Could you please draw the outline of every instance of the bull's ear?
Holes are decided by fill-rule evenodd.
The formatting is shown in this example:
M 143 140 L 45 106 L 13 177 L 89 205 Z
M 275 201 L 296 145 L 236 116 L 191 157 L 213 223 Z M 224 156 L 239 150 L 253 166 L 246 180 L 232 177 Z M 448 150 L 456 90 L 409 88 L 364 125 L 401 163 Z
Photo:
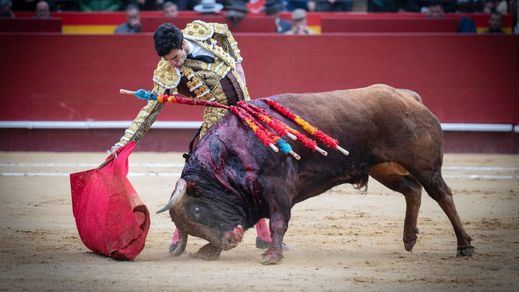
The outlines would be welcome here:
M 200 188 L 199 187 L 195 182 L 189 181 L 187 183 L 187 194 L 194 197 L 199 197 L 201 194 Z

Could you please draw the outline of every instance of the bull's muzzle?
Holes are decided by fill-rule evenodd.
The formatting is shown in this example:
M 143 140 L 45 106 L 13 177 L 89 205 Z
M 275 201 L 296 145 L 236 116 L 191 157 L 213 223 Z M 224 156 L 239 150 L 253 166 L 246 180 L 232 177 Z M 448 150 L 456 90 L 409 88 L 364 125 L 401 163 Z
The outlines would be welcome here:
M 175 189 L 173 193 L 170 198 L 169 202 L 161 209 L 157 212 L 157 214 L 168 210 L 172 208 L 175 204 L 177 202 L 183 197 L 186 192 L 187 188 L 187 185 L 185 180 L 181 178 L 180 178 L 176 185 Z

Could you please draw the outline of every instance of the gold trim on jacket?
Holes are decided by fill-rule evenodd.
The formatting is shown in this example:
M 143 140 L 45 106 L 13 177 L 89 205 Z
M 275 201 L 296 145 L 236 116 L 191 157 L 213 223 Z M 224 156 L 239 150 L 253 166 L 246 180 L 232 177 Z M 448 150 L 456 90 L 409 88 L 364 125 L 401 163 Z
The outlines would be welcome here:
M 228 28 L 226 24 L 208 23 L 201 21 L 192 21 L 182 32 L 184 37 L 216 55 L 215 63 L 207 63 L 196 60 L 186 59 L 180 69 L 174 68 L 165 60 L 161 58 L 158 63 L 153 75 L 154 86 L 153 93 L 164 94 L 168 89 L 170 94 L 178 94 L 177 88 L 183 76 L 187 79 L 187 86 L 196 98 L 207 100 L 211 99 L 222 104 L 227 104 L 227 99 L 219 81 L 230 72 L 237 79 L 245 100 L 250 100 L 247 88 L 236 69 L 236 64 L 243 60 L 237 43 Z M 151 101 L 142 108 L 121 139 L 116 145 L 124 145 L 130 141 L 139 141 L 151 127 L 163 105 L 155 101 Z M 204 120 L 202 124 L 201 136 L 215 123 L 225 115 L 228 111 L 223 109 L 206 107 L 204 111 Z

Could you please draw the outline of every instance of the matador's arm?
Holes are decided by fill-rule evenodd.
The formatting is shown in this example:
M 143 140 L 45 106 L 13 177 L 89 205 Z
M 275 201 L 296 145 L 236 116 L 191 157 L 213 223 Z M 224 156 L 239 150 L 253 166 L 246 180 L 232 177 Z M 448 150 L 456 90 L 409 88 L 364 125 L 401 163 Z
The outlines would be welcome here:
M 141 109 L 138 114 L 124 134 L 119 141 L 114 146 L 118 147 L 125 145 L 130 141 L 138 142 L 148 131 L 151 127 L 163 106 L 163 104 L 155 100 L 153 101 L 149 101 L 146 106 Z M 164 90 L 158 89 L 157 91 L 158 86 L 155 86 L 154 92 L 161 91 L 164 93 Z

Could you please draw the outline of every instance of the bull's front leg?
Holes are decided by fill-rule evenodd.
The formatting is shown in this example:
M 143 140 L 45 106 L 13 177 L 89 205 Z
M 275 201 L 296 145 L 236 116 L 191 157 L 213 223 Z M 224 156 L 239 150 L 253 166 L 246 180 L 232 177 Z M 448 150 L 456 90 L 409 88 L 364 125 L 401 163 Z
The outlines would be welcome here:
M 283 239 L 284 235 L 287 230 L 288 226 L 288 222 L 290 218 L 290 207 L 285 206 L 282 208 L 276 208 L 277 210 L 273 212 L 271 211 L 269 226 L 272 240 L 272 247 L 262 254 L 261 263 L 266 265 L 275 264 L 281 261 L 283 257 Z

